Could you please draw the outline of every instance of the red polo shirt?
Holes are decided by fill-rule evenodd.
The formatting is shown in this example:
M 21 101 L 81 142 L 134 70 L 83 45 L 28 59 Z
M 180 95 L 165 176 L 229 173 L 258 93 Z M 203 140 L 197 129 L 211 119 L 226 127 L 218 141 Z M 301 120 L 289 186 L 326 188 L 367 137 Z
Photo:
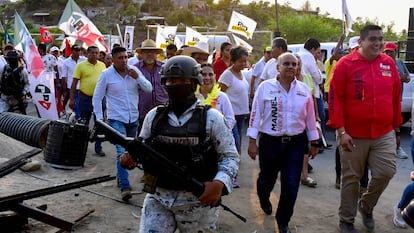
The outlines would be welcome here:
M 352 137 L 373 139 L 378 138 L 400 126 L 402 122 L 400 97 L 401 89 L 401 83 L 395 63 L 388 55 L 381 53 L 374 61 L 368 61 L 358 53 L 355 49 L 352 53 L 340 59 L 334 70 L 330 86 L 329 99 L 329 115 L 330 121 L 328 125 L 336 129 L 344 126 L 346 132 Z
M 228 67 L 225 62 L 221 58 L 217 58 L 213 64 L 214 72 L 216 76 L 216 81 L 218 81 L 221 75 Z

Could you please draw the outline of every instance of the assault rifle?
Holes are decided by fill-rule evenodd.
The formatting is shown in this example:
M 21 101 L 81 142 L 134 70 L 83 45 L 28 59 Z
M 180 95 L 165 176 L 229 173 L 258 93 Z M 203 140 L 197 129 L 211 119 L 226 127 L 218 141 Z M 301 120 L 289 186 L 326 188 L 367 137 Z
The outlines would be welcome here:
M 139 153 L 140 155 L 144 154 L 149 157 L 153 160 L 157 161 L 160 166 L 159 169 L 163 169 L 166 173 L 170 175 L 176 179 L 190 187 L 193 194 L 198 197 L 204 192 L 204 184 L 199 181 L 190 175 L 186 170 L 170 160 L 160 153 L 155 150 L 151 147 L 140 140 L 134 138 L 126 137 L 119 132 L 114 129 L 104 122 L 100 120 L 96 120 L 90 136 L 90 141 L 108 141 L 113 144 L 118 144 L 125 148 L 134 159 L 136 161 L 142 161 L 139 157 L 137 151 L 145 151 L 145 153 Z M 242 221 L 247 222 L 246 218 L 235 212 L 225 205 L 220 201 L 218 205 L 235 216 Z

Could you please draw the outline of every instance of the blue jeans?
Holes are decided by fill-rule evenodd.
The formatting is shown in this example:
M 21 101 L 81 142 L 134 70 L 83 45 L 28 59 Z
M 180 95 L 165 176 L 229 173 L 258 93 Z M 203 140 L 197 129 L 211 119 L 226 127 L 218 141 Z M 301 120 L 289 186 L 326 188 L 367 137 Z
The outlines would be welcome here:
M 79 99 L 78 106 L 80 121 L 85 124 L 88 125 L 91 117 L 92 115 L 93 109 L 92 100 L 92 96 L 88 96 L 84 94 L 81 92 L 79 92 Z M 96 141 L 95 144 L 95 152 L 98 153 L 102 151 L 102 146 L 100 141 Z M 75 105 L 77 104 L 76 102 Z
M 276 220 L 279 225 L 288 225 L 292 215 L 297 197 L 299 187 L 305 149 L 305 145 L 307 140 L 305 134 L 296 137 L 290 141 L 285 143 L 278 142 L 274 137 L 265 134 L 261 134 L 259 142 L 259 160 L 260 172 L 257 181 L 257 193 L 260 200 L 268 200 L 273 189 L 278 176 L 279 171 L 281 174 L 281 191 L 276 214 Z
M 413 163 L 414 165 L 414 136 L 412 137 L 411 138 L 411 154 Z
M 89 124 L 90 119 L 93 111 L 92 98 L 92 96 L 88 96 L 84 94 L 81 92 L 79 92 L 79 99 L 78 106 L 79 116 L 81 121 L 87 124 Z
M 320 123 L 321 127 L 321 130 L 324 137 L 325 135 L 325 116 L 324 101 L 322 97 L 322 95 L 320 98 L 316 98 L 317 105 L 318 109 L 318 114 L 321 121 Z
M 240 155 L 241 151 L 241 144 L 242 132 L 244 124 L 245 119 L 245 115 L 235 115 L 236 123 L 233 129 L 232 129 L 234 140 L 235 138 L 235 144 L 237 149 Z
M 407 185 L 403 192 L 401 199 L 398 205 L 398 208 L 402 209 L 406 207 L 414 198 L 414 182 L 408 185 Z
M 117 176 L 120 188 L 123 189 L 130 188 L 130 184 L 128 178 L 128 173 L 127 169 L 124 169 L 120 164 L 120 156 L 125 153 L 125 148 L 117 144 L 115 145 L 117 154 L 116 162 L 117 172 Z M 138 123 L 138 121 L 131 123 L 124 123 L 120 121 L 109 119 L 108 120 L 108 124 L 123 135 L 129 137 L 131 137 L 135 138 L 137 133 Z
M 238 152 L 240 153 L 241 149 L 240 138 L 239 132 L 237 128 L 237 125 L 235 125 L 232 130 L 233 135 L 236 147 Z
M 75 106 L 73 112 L 74 110 L 75 115 L 75 119 L 79 119 L 80 115 L 79 108 L 79 90 L 75 90 L 74 100 L 75 102 Z M 71 89 L 69 88 L 67 88 L 67 95 L 70 96 L 70 93 Z

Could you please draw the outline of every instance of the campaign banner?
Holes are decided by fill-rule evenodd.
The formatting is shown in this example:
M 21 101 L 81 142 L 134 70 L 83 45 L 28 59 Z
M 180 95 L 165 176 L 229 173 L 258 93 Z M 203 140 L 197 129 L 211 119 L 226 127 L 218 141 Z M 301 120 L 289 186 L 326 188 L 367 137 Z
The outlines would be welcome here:
M 251 53 L 253 49 L 253 46 L 252 46 L 242 39 L 233 34 L 234 35 L 232 35 L 235 42 L 235 45 L 241 46 L 245 48 L 249 52 L 247 53 Z
M 257 24 L 254 20 L 235 11 L 233 11 L 230 20 L 228 31 L 231 32 L 241 35 L 247 38 L 247 39 L 251 39 L 254 32 Z
M 133 47 L 134 31 L 134 26 L 127 26 L 125 27 L 124 42 L 124 47 L 126 48 L 127 52 L 131 52 L 133 51 Z
M 84 14 L 80 8 L 73 0 L 69 0 L 66 5 L 58 24 L 60 29 L 65 32 L 66 35 L 74 37 L 84 42 L 88 46 L 96 44 L 101 51 L 109 52 L 109 48 L 104 41 L 104 37 L 101 33 L 89 18 Z
M 197 45 L 201 42 L 207 43 L 208 45 L 208 37 L 205 36 L 201 34 L 195 30 L 190 27 L 186 27 L 186 31 L 185 44 L 189 46 L 197 47 Z
M 48 29 L 48 28 L 41 27 L 39 28 L 40 34 L 40 42 L 43 43 L 51 43 L 53 42 L 53 38 L 51 34 Z
M 31 35 L 20 16 L 16 10 L 15 15 L 14 33 L 15 48 L 23 52 L 24 57 L 29 74 L 30 91 L 34 102 L 38 110 L 40 117 L 46 119 L 57 120 L 58 116 L 55 98 L 54 83 L 54 78 L 55 76 L 53 72 L 44 72 L 44 64 Z
M 348 36 L 350 32 L 355 32 L 352 29 L 353 20 L 351 16 L 350 15 L 347 5 L 346 0 L 342 0 L 342 12 L 344 17 L 344 21 L 345 35 Z
M 174 44 L 177 30 L 177 26 L 162 26 L 158 25 L 157 28 L 156 41 L 156 45 L 157 47 L 162 49 L 165 51 L 167 46 L 170 44 Z
M 37 78 L 33 78 L 29 79 L 30 85 L 30 91 L 32 95 L 33 100 L 41 117 L 46 119 L 57 120 L 59 119 L 58 114 L 55 95 L 54 82 L 55 75 L 54 72 L 49 72 L 43 71 Z

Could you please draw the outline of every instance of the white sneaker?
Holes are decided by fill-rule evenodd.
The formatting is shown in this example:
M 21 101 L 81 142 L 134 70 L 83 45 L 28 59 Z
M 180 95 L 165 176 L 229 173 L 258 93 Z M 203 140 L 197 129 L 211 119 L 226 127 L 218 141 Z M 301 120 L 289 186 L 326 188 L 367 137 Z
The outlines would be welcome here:
M 396 157 L 402 159 L 407 159 L 408 157 L 408 156 L 404 150 L 402 149 L 404 148 L 398 147 L 396 151 Z
M 401 211 L 398 207 L 397 205 L 395 206 L 394 207 L 394 215 L 393 222 L 396 227 L 401 228 L 405 228 L 403 229 L 407 228 L 407 225 L 402 216 Z

